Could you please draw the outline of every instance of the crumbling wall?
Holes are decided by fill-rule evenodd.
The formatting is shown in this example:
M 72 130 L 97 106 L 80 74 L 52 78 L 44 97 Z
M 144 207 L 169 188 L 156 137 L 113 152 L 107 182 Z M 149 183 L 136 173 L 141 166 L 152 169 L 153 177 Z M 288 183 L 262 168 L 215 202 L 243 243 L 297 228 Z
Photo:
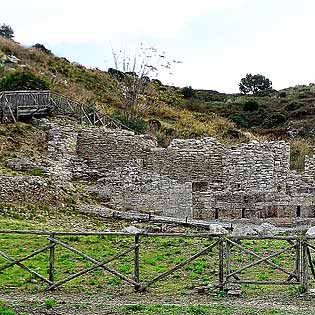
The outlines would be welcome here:
M 151 151 L 146 167 L 160 174 L 165 175 L 182 183 L 186 182 L 199 183 L 199 186 L 207 186 L 207 189 L 216 190 L 222 189 L 224 182 L 222 170 L 222 157 L 225 149 L 223 145 L 219 143 L 214 139 L 210 138 L 205 138 L 201 139 L 195 139 L 183 140 L 177 139 L 172 141 L 170 145 L 165 149 L 155 149 Z
M 224 146 L 212 138 L 181 140 L 173 140 L 167 148 L 160 148 L 150 136 L 141 136 L 129 131 L 113 130 L 102 128 L 86 128 L 79 132 L 77 146 L 77 162 L 73 169 L 76 173 L 97 179 L 97 190 L 111 207 L 137 210 L 159 212 L 164 215 L 210 219 L 216 219 L 286 217 L 301 217 L 314 216 L 313 201 L 312 195 L 315 191 L 315 158 L 307 158 L 305 174 L 298 174 L 289 170 L 290 158 L 290 149 L 288 144 L 282 141 L 262 142 L 252 142 L 231 147 Z
M 123 167 L 116 168 L 114 171 L 109 171 L 106 176 L 98 180 L 97 185 L 93 188 L 98 194 L 100 199 L 108 206 L 116 209 L 133 210 L 156 213 L 166 216 L 177 217 L 185 217 L 192 218 L 192 194 L 191 183 L 180 183 L 165 176 L 153 173 L 144 173 L 141 162 L 137 161 L 135 162 L 130 162 Z
M 315 180 L 315 156 L 310 156 L 306 155 L 305 158 L 305 173 L 304 171 L 305 176 L 311 179 Z
M 234 191 L 250 191 L 266 191 L 285 192 L 286 188 L 286 181 L 289 169 L 289 148 L 287 144 L 283 142 L 266 142 L 260 143 L 255 141 L 250 143 L 232 147 L 226 150 L 223 159 L 223 170 L 226 180 L 225 190 Z
M 115 130 L 103 128 L 87 128 L 81 130 L 78 135 L 77 146 L 77 154 L 79 158 L 83 160 L 90 169 L 90 171 L 93 170 L 95 175 L 101 177 L 109 171 L 107 170 L 113 170 L 117 167 L 121 167 L 130 161 L 139 160 L 146 160 L 149 154 L 151 149 L 156 147 L 156 141 L 148 135 L 136 135 L 132 132 L 123 130 Z

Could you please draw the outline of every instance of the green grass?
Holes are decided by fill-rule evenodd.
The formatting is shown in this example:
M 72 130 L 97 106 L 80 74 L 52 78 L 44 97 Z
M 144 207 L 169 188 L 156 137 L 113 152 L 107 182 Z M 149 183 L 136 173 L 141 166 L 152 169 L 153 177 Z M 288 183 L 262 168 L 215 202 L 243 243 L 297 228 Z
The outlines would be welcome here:
M 0 315 L 14 315 L 16 314 L 12 309 L 8 308 L 0 301 Z
M 72 209 L 24 208 L 16 209 L 1 206 L 0 211 L 0 229 L 13 229 L 57 231 L 102 231 L 106 230 L 119 231 L 124 227 L 130 225 L 131 222 L 106 220 L 100 221 L 94 216 L 90 216 L 77 213 Z M 140 281 L 144 283 L 182 262 L 191 256 L 212 243 L 214 239 L 175 237 L 149 237 L 141 236 L 140 241 Z M 155 294 L 161 294 L 183 296 L 192 293 L 196 287 L 218 284 L 218 248 L 214 249 L 206 255 L 200 257 L 151 287 L 149 291 Z M 134 245 L 134 236 L 74 236 L 58 236 L 58 239 L 94 258 L 99 261 L 104 261 Z M 66 292 L 95 292 L 101 290 L 107 290 L 112 293 L 121 290 L 132 292 L 133 288 L 126 285 L 124 281 L 100 269 L 96 269 L 63 285 L 62 290 Z M 0 250 L 15 259 L 21 258 L 49 244 L 46 235 L 34 235 L 0 234 Z M 29 292 L 36 292 L 45 290 L 46 284 L 21 268 L 15 266 L 0 272 L 0 292 L 10 292 L 14 291 Z M 55 281 L 59 281 L 75 273 L 93 265 L 86 259 L 60 246 L 55 247 Z M 267 265 L 261 264 L 242 271 L 240 275 L 242 279 L 263 281 L 270 280 L 286 280 L 287 275 Z M 253 251 L 258 255 L 265 256 L 289 246 L 287 242 L 279 240 L 243 240 L 241 245 Z M 280 292 L 295 295 L 299 294 L 299 286 L 272 286 L 242 285 L 243 295 L 279 293 Z M 133 251 L 107 265 L 128 277 L 133 279 L 134 267 L 134 254 Z M 49 251 L 47 250 L 24 262 L 26 266 L 47 277 L 49 273 Z M 257 260 L 254 256 L 247 255 L 236 247 L 231 249 L 231 271 L 235 271 Z M 292 272 L 294 271 L 295 257 L 294 248 L 288 253 L 284 253 L 271 259 L 275 263 Z M 0 267 L 7 263 L 5 259 L 0 257 Z
M 119 221 L 99 221 L 95 217 L 78 214 L 73 210 L 62 209 L 58 210 L 38 209 L 34 208 L 17 210 L 5 207 L 1 209 L 0 229 L 15 229 L 59 231 L 89 230 L 93 231 L 112 230 L 120 230 L 131 223 Z M 144 237 L 140 238 L 140 281 L 144 283 L 182 262 L 191 256 L 212 243 L 214 239 L 175 237 Z M 178 271 L 152 286 L 149 290 L 157 294 L 165 294 L 186 295 L 197 287 L 218 283 L 218 249 L 214 248 L 211 252 L 193 261 Z M 58 239 L 94 258 L 99 261 L 104 261 L 134 245 L 134 236 L 76 236 L 58 236 Z M 62 290 L 69 292 L 92 292 L 105 289 L 114 292 L 121 290 L 133 291 L 133 288 L 129 287 L 120 279 L 107 273 L 99 268 L 62 286 Z M 49 244 L 46 235 L 38 235 L 0 234 L 0 250 L 15 259 L 23 257 Z M 42 281 L 17 266 L 13 266 L 0 273 L 0 291 L 9 292 L 13 290 L 29 292 L 42 291 L 47 287 Z M 93 265 L 86 259 L 60 246 L 55 247 L 55 281 L 59 281 L 75 273 Z M 277 279 L 285 280 L 287 275 L 264 264 L 260 264 L 241 272 L 241 279 L 263 281 Z M 241 245 L 261 256 L 265 256 L 288 246 L 285 241 L 277 240 L 244 240 Z M 47 277 L 49 273 L 49 251 L 45 251 L 24 262 L 26 266 Z M 133 278 L 134 266 L 134 256 L 133 251 L 107 265 L 130 278 Z M 269 293 L 286 292 L 294 295 L 294 290 L 289 291 L 288 287 L 271 286 L 243 285 L 244 294 Z M 231 253 L 232 272 L 253 262 L 257 259 L 233 247 Z M 280 265 L 290 271 L 294 271 L 294 249 L 288 253 L 282 254 L 273 258 L 272 262 Z M 0 257 L 0 267 L 6 263 L 6 259 Z
M 47 301 L 46 299 L 44 303 L 47 310 L 48 309 L 52 309 L 56 307 L 57 305 L 57 304 L 56 300 L 52 299 L 47 299 Z
M 132 305 L 121 308 L 120 314 L 147 315 L 154 315 L 158 314 L 163 315 L 232 315 L 236 314 L 241 315 L 272 315 L 276 314 L 280 315 L 293 314 L 297 314 L 286 311 L 278 310 L 279 309 L 261 310 L 256 308 L 250 307 L 244 307 L 218 306 L 176 306 L 154 305 L 150 306 L 140 305 Z

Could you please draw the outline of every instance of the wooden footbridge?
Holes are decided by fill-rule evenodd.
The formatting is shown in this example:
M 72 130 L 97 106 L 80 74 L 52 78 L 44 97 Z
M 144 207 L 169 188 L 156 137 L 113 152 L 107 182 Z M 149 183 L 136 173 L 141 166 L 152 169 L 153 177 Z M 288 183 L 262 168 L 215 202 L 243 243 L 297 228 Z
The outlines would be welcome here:
M 85 124 L 99 126 L 105 126 L 109 128 L 115 128 L 128 129 L 128 128 L 108 115 L 102 114 L 96 111 L 93 107 L 81 104 L 60 94 L 47 90 L 41 90 L 37 91 L 6 91 L 0 92 L 0 122 L 3 123 L 12 122 L 16 123 L 20 120 L 25 120 L 34 117 L 43 117 L 53 115 L 64 115 L 75 119 Z

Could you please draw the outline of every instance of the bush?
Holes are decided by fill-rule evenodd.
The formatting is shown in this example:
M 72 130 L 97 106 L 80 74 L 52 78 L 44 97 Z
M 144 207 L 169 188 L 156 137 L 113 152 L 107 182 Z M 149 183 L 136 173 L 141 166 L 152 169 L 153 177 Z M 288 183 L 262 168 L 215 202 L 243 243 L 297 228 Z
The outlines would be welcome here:
M 183 94 L 184 98 L 189 98 L 194 97 L 195 93 L 194 89 L 190 86 L 189 87 L 187 86 L 181 89 L 181 93 Z
M 14 35 L 14 31 L 13 30 L 9 25 L 3 24 L 2 24 L 0 28 L 0 36 L 2 36 L 9 39 L 13 39 Z
M 36 75 L 30 72 L 14 72 L 7 74 L 0 82 L 0 91 L 4 91 L 25 90 L 45 90 L 49 89 L 49 83 L 45 79 L 37 77 Z
M 230 120 L 231 120 L 238 126 L 243 128 L 247 128 L 249 124 L 248 125 L 248 121 L 246 117 L 240 114 L 241 115 L 238 114 L 230 116 Z
M 189 101 L 188 99 L 184 105 L 185 108 L 191 111 L 202 112 L 206 112 L 209 108 L 208 109 L 208 104 L 203 101 L 202 101 L 198 99 L 190 99 Z
M 129 128 L 138 133 L 144 133 L 146 132 L 148 128 L 148 124 L 147 123 L 143 118 L 137 117 L 129 117 L 126 115 L 119 113 L 115 113 L 117 114 L 114 114 L 113 118 L 118 120 L 124 125 Z
M 296 138 L 291 141 L 290 146 L 290 159 L 291 169 L 298 170 L 304 170 L 305 155 L 312 155 L 314 154 L 313 145 L 310 141 L 302 138 Z
M 47 49 L 43 44 L 37 43 L 36 44 L 32 46 L 32 47 L 45 53 L 49 55 L 53 55 L 51 51 L 52 50 Z
M 281 113 L 273 113 L 270 117 L 266 119 L 265 124 L 270 127 L 274 127 L 283 124 L 286 120 L 287 118 L 285 114 Z
M 303 104 L 300 103 L 295 101 L 294 101 L 290 102 L 290 103 L 286 105 L 285 110 L 290 111 L 294 111 L 300 108 Z
M 280 93 L 279 91 L 279 97 L 284 98 L 288 95 L 287 94 L 285 91 L 281 91 Z
M 250 100 L 246 101 L 243 105 L 243 110 L 246 111 L 254 111 L 258 110 L 259 106 L 258 102 L 254 100 Z

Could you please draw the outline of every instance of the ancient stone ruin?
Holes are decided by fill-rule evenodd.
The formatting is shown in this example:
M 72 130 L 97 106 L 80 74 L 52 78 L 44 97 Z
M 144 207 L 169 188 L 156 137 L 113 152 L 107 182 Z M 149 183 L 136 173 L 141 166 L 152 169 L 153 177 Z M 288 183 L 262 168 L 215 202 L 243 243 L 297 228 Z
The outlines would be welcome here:
M 104 205 L 117 210 L 132 210 L 182 218 L 207 219 L 274 218 L 315 218 L 314 198 L 315 180 L 315 157 L 305 157 L 305 170 L 302 174 L 290 170 L 290 149 L 288 144 L 282 141 L 262 142 L 253 141 L 249 143 L 230 147 L 221 144 L 212 138 L 182 140 L 176 139 L 166 148 L 159 147 L 154 139 L 148 135 L 137 135 L 130 131 L 100 127 L 79 128 L 79 131 L 69 124 L 64 126 L 41 119 L 39 126 L 46 128 L 48 133 L 47 172 L 50 184 L 65 187 L 78 182 L 84 183 L 87 191 L 98 199 Z M 6 190 L 11 186 L 4 182 L 1 193 L 4 199 Z
M 315 175 L 314 158 L 306 157 L 304 175 L 290 170 L 290 149 L 288 144 L 282 141 L 264 142 L 252 142 L 231 147 L 224 146 L 211 138 L 183 140 L 175 140 L 166 148 L 159 148 L 153 139 L 147 136 L 140 136 L 128 131 L 89 128 L 81 130 L 78 135 L 77 144 L 77 164 L 83 166 L 75 177 L 95 178 L 94 189 L 105 203 L 117 209 L 136 209 L 142 211 L 151 211 L 170 216 L 209 219 L 288 217 L 314 217 L 313 194 L 315 186 Z

